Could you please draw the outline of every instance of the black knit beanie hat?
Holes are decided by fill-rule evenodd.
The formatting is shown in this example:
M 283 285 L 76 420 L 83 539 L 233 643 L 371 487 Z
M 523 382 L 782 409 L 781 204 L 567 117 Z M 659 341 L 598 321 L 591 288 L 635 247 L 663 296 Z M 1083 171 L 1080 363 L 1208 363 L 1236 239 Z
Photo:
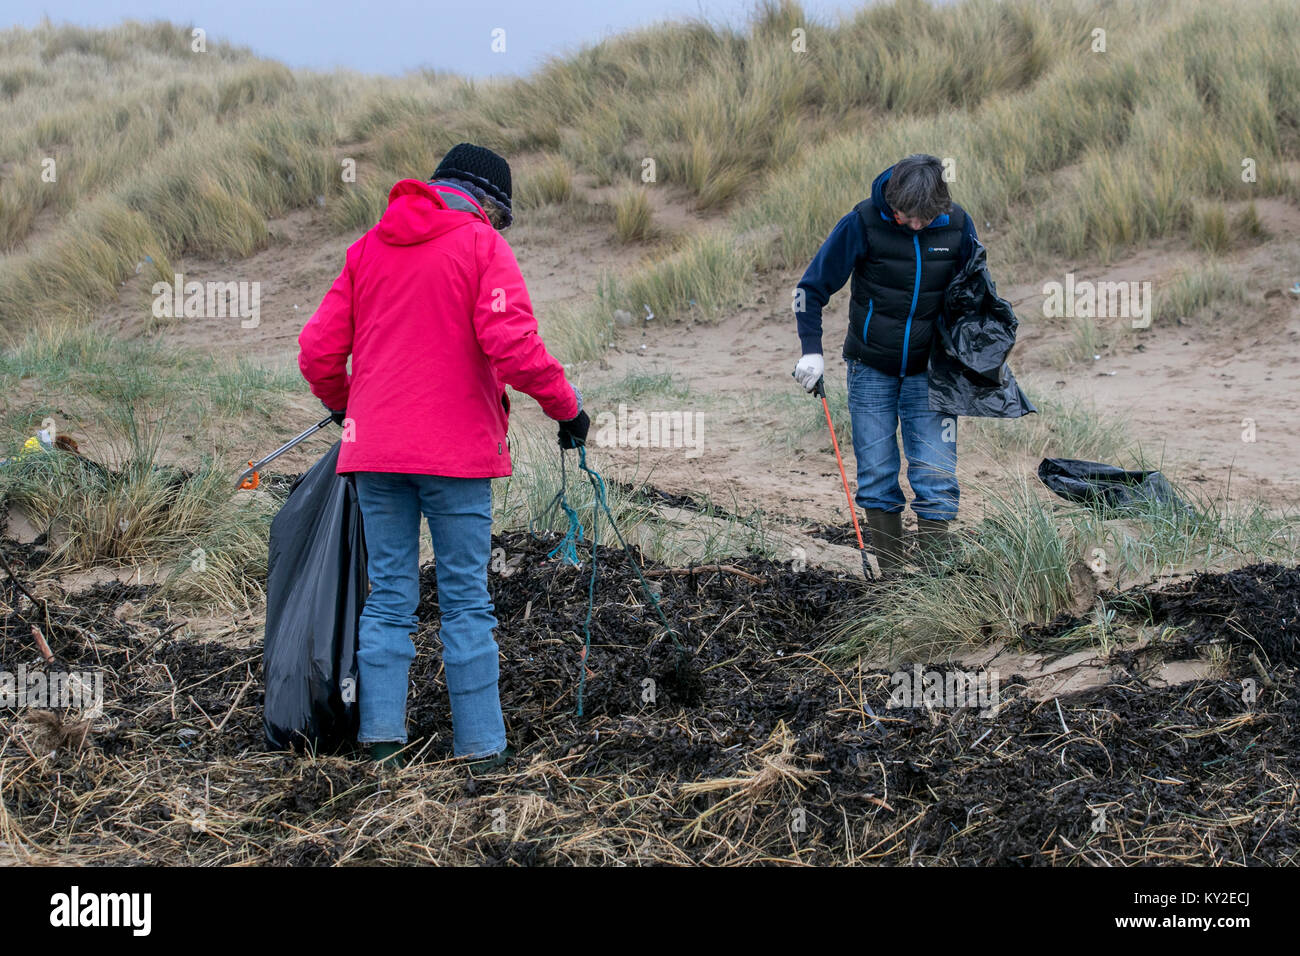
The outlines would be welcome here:
M 468 143 L 460 143 L 453 147 L 442 160 L 434 174 L 433 179 L 452 178 L 461 179 L 479 186 L 491 198 L 499 204 L 510 214 L 511 210 L 512 179 L 509 164 L 504 158 L 489 149 Z

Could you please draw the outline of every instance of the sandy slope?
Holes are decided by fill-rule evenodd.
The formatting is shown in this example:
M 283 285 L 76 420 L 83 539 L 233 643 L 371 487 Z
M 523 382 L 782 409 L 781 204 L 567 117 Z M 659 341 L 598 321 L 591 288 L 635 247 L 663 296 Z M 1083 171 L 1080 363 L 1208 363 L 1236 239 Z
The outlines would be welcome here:
M 1013 366 L 1041 395 L 1056 391 L 1089 399 L 1100 413 L 1127 415 L 1144 450 L 1178 476 L 1219 497 L 1258 498 L 1278 506 L 1300 501 L 1300 416 L 1293 399 L 1300 391 L 1300 300 L 1285 290 L 1300 277 L 1300 210 L 1278 199 L 1259 204 L 1269 241 L 1225 258 L 1249 277 L 1252 304 L 1239 311 L 1184 324 L 1160 324 L 1142 333 L 1122 332 L 1098 360 L 1060 360 L 1072 337 L 1063 320 L 1041 319 L 1042 283 L 1073 271 L 1080 279 L 1165 281 L 1182 269 L 1197 268 L 1199 253 L 1167 241 L 1108 265 L 1071 262 L 1041 281 L 1002 289 L 1024 320 Z M 686 397 L 650 394 L 629 408 L 701 413 L 703 447 L 697 456 L 678 449 L 601 448 L 605 470 L 625 477 L 640 476 L 667 490 L 708 496 L 723 507 L 743 513 L 753 509 L 825 523 L 845 522 L 844 497 L 825 429 L 803 405 L 789 376 L 799 349 L 787 303 L 797 272 L 762 276 L 749 299 L 715 324 L 655 321 L 626 330 L 604 360 L 575 372 L 596 410 L 615 411 L 626 376 L 669 372 Z M 322 212 L 311 209 L 270 224 L 275 242 L 247 260 L 229 263 L 192 259 L 179 263 L 187 278 L 256 279 L 262 283 L 261 325 L 245 331 L 236 320 L 177 320 L 153 331 L 167 341 L 266 360 L 293 362 L 297 333 L 335 276 L 352 236 L 331 235 Z M 593 295 L 602 273 L 633 268 L 645 250 L 618 246 L 600 221 L 575 225 L 549 211 L 509 232 L 543 324 L 549 307 Z M 148 288 L 134 279 L 96 321 L 121 335 L 145 334 L 151 327 Z M 245 423 L 251 455 L 314 421 L 318 406 L 304 390 L 301 421 Z M 966 485 L 962 516 L 978 514 L 978 479 L 991 475 L 990 461 L 963 442 L 958 465 Z M 842 388 L 844 363 L 838 354 L 845 320 L 846 294 L 840 293 L 827 311 L 828 376 Z M 660 218 L 680 231 L 703 222 L 678 204 L 661 202 Z M 317 444 L 283 461 L 286 470 L 299 470 L 320 452 Z M 545 425 L 532 403 L 519 401 L 516 419 Z M 1242 420 L 1256 422 L 1256 442 L 1242 441 Z M 1037 461 L 1012 463 L 1031 471 Z

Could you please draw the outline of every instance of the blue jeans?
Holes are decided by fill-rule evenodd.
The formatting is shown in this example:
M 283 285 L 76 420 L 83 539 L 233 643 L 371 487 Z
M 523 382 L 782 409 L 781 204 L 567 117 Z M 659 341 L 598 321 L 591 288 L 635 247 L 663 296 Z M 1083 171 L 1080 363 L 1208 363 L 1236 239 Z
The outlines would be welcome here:
M 956 417 L 929 410 L 928 378 L 925 372 L 904 377 L 885 373 L 850 358 L 847 373 L 848 398 L 854 450 L 858 468 L 856 501 L 860 507 L 900 513 L 906 502 L 899 483 L 900 461 L 897 434 L 901 422 L 903 447 L 908 463 L 908 479 L 915 496 L 911 507 L 918 516 L 933 520 L 953 520 L 958 510 L 959 490 L 956 478 Z
M 499 752 L 507 745 L 498 689 L 499 655 L 493 632 L 497 622 L 486 582 L 491 549 L 491 480 L 357 471 L 355 478 L 364 523 L 371 591 L 361 614 L 358 654 L 360 725 L 357 742 L 407 741 L 406 714 L 410 664 L 416 654 L 411 635 L 416 629 L 419 597 L 419 539 L 421 514 L 428 520 L 435 558 L 444 670 L 451 703 L 454 753 L 458 756 L 485 756 Z

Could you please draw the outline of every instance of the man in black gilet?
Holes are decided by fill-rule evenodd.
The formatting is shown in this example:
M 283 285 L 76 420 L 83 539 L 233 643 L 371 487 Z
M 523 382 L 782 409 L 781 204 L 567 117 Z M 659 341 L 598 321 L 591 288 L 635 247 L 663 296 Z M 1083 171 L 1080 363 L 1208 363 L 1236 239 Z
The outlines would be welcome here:
M 906 502 L 899 483 L 900 461 L 897 436 L 900 424 L 922 551 L 936 554 L 944 548 L 950 523 L 956 516 L 960 496 L 956 476 L 956 418 L 930 411 L 926 373 L 934 324 L 941 313 L 944 290 L 973 251 L 976 234 L 969 216 L 950 200 L 941 160 L 931 155 L 910 155 L 874 179 L 870 198 L 862 201 L 836 225 L 799 282 L 793 298 L 802 353 L 794 377 L 810 393 L 824 372 L 821 312 L 831 296 L 851 278 L 848 332 L 842 353 L 847 363 L 848 398 L 857 468 L 857 503 L 866 510 L 872 548 L 883 573 L 895 572 L 903 562 L 902 512 Z

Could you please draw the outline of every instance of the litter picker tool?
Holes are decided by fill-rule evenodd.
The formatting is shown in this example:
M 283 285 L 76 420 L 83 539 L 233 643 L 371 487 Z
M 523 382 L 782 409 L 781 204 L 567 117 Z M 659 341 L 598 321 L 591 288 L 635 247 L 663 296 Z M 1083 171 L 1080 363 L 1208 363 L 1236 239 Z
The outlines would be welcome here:
M 821 399 L 843 485 L 859 548 L 864 576 L 870 581 L 875 581 L 875 575 L 872 570 L 861 532 L 854 502 L 847 480 L 847 476 L 830 412 L 824 385 L 824 377 L 819 377 L 812 393 Z
M 332 417 L 328 416 L 321 421 L 306 430 L 261 460 L 248 462 L 249 468 L 242 473 L 237 480 L 237 488 L 248 490 L 256 489 L 260 483 L 260 477 L 259 470 L 321 429 L 331 423 Z

